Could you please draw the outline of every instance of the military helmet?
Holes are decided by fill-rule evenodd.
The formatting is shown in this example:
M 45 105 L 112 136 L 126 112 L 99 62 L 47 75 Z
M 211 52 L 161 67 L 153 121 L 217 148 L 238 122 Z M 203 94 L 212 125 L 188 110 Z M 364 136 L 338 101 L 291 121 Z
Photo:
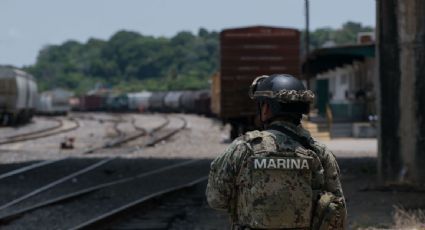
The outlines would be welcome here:
M 298 113 L 307 114 L 309 111 L 310 104 L 314 99 L 314 93 L 311 91 L 306 89 L 300 80 L 288 74 L 274 74 L 269 76 L 265 75 L 257 77 L 253 82 L 250 88 L 249 93 L 250 98 L 262 103 L 266 101 L 270 104 L 273 114 L 277 115 L 291 113 Z

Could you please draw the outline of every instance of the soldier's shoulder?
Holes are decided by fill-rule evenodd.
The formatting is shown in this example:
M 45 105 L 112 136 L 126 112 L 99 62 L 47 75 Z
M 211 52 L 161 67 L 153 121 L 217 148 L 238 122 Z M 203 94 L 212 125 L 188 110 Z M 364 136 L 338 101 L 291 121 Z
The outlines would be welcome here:
M 336 158 L 332 151 L 324 144 L 316 140 L 313 140 L 313 145 L 318 151 L 317 153 L 321 159 L 327 159 L 332 158 L 336 159 Z
M 319 152 L 324 152 L 328 150 L 327 146 L 324 144 L 320 142 L 315 139 L 312 139 L 312 142 L 311 142 L 314 147 L 319 150 L 321 151 Z
M 245 141 L 248 142 L 252 141 L 256 139 L 263 138 L 268 135 L 270 135 L 267 132 L 256 130 L 247 132 L 242 136 L 240 138 Z
M 261 143 L 261 142 L 275 139 L 275 138 L 274 134 L 266 131 L 253 130 L 255 131 L 250 131 L 245 133 L 244 135 L 240 137 L 242 141 L 243 141 L 248 144 L 256 144 Z
M 254 152 L 268 150 L 272 151 L 270 150 L 276 149 L 276 142 L 277 144 L 276 137 L 272 133 L 265 131 L 261 131 L 255 130 L 257 131 L 252 131 L 245 133 L 242 138 L 245 142 L 250 150 Z

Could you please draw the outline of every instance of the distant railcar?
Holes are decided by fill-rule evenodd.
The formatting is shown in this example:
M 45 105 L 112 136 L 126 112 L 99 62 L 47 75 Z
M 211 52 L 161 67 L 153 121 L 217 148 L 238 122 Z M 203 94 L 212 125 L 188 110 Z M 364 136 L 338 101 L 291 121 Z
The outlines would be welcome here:
M 30 121 L 35 112 L 37 97 L 37 85 L 32 75 L 29 74 L 21 70 L 9 67 L 0 67 L 0 125 L 14 125 Z
M 79 98 L 79 106 L 81 111 L 102 111 L 106 110 L 106 96 L 96 95 L 84 95 Z
M 164 101 L 165 111 L 172 112 L 181 112 L 182 110 L 182 109 L 180 101 L 183 94 L 183 92 L 181 91 L 170 91 L 172 92 L 168 92 L 164 98 Z
M 201 90 L 196 92 L 195 97 L 194 103 L 195 107 L 195 113 L 204 115 L 208 116 L 211 115 L 211 94 L 209 90 Z
M 180 102 L 183 112 L 188 113 L 195 113 L 196 110 L 195 105 L 195 100 L 198 93 L 196 92 L 198 91 L 186 91 L 182 93 L 181 97 Z
M 80 110 L 80 98 L 78 97 L 74 97 L 76 96 L 72 97 L 69 100 L 70 108 L 72 111 L 76 111 Z
M 39 96 L 39 99 L 37 105 L 37 113 L 47 115 L 66 115 L 70 110 L 70 105 L 69 101 L 73 94 L 72 92 L 62 89 L 61 90 L 60 88 L 49 91 L 42 92 Z
M 106 99 L 106 110 L 110 111 L 119 112 L 125 112 L 129 110 L 129 102 L 128 95 L 126 94 L 119 94 L 117 95 L 109 95 Z
M 38 100 L 36 109 L 36 113 L 39 114 L 46 114 L 48 110 L 49 112 L 52 111 L 52 99 L 51 97 L 46 95 L 40 94 L 38 98 Z
M 300 72 L 300 32 L 295 29 L 258 26 L 254 27 L 240 28 L 223 30 L 220 34 L 220 72 L 213 76 L 211 93 L 212 91 L 211 106 L 212 112 L 226 123 L 230 123 L 232 127 L 231 135 L 232 139 L 244 132 L 254 128 L 254 123 L 256 116 L 256 107 L 254 103 L 248 96 L 249 86 L 256 77 L 262 75 L 268 75 L 278 73 L 284 73 L 299 76 Z
M 165 105 L 164 103 L 164 99 L 167 94 L 167 92 L 153 92 L 150 98 L 149 99 L 150 110 L 154 112 L 162 112 L 166 111 Z
M 136 111 L 145 112 L 149 110 L 149 99 L 152 95 L 152 93 L 151 92 L 143 91 L 145 92 L 132 93 L 128 93 L 129 106 L 129 110 L 132 111 Z

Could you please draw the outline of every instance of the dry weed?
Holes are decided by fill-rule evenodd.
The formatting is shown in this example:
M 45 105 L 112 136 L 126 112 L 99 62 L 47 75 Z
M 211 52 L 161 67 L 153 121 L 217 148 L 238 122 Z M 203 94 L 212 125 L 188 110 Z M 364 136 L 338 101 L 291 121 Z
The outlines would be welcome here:
M 394 207 L 394 213 L 393 217 L 394 221 L 394 229 L 413 230 L 425 230 L 425 215 L 424 211 L 419 209 L 417 210 L 407 210 L 401 207 L 395 206 Z

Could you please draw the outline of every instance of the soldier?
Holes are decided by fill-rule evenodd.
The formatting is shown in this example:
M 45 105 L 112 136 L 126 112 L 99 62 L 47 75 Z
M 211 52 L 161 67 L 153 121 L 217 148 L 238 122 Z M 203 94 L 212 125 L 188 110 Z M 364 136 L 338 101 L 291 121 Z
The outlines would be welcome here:
M 232 229 L 344 229 L 346 216 L 346 208 L 340 181 L 340 172 L 334 155 L 324 146 L 315 141 L 301 125 L 302 114 L 308 114 L 310 104 L 314 98 L 314 94 L 303 85 L 299 80 L 292 76 L 284 74 L 275 74 L 270 76 L 260 76 L 255 79 L 250 89 L 249 96 L 257 102 L 260 119 L 264 127 L 264 131 L 252 131 L 234 140 L 224 153 L 220 155 L 212 162 L 206 194 L 209 205 L 213 208 L 226 211 L 231 215 Z

